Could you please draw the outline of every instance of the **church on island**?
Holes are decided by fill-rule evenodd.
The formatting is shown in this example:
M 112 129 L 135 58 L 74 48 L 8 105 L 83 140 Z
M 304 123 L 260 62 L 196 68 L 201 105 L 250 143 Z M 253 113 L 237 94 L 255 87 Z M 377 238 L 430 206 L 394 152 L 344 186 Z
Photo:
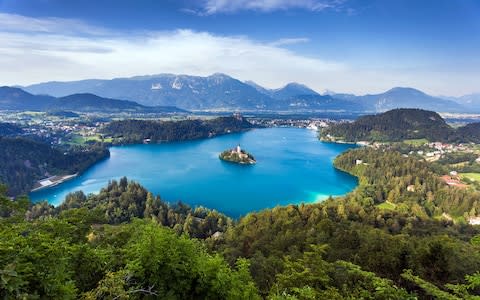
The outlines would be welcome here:
M 241 158 L 246 158 L 249 156 L 245 153 L 242 153 L 242 151 L 239 143 L 236 148 L 232 149 L 232 154 L 235 153 Z
M 242 149 L 241 148 L 239 143 L 235 148 L 228 150 L 226 150 L 220 154 L 219 158 L 222 160 L 241 164 L 255 164 L 256 162 L 253 156 L 249 153 Z

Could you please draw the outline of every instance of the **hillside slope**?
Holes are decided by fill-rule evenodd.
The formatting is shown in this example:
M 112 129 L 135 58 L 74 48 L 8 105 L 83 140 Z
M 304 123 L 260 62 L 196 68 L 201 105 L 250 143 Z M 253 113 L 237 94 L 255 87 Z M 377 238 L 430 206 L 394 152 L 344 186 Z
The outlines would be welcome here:
M 103 133 L 113 137 L 113 143 L 125 144 L 134 143 L 143 143 L 144 139 L 148 139 L 152 142 L 164 142 L 188 140 L 203 138 L 208 138 L 229 133 L 240 132 L 253 128 L 254 126 L 244 118 L 226 117 L 220 117 L 210 120 L 194 120 L 172 121 L 164 121 L 160 122 L 149 120 L 128 120 L 114 121 L 110 123 L 103 129 Z
M 132 101 L 121 100 L 105 98 L 89 93 L 74 94 L 59 98 L 42 95 L 33 95 L 19 88 L 7 87 L 0 87 L 0 110 L 23 110 L 46 111 L 51 111 L 68 110 L 80 112 L 109 112 L 107 113 L 119 112 L 185 112 L 175 107 L 165 107 L 161 106 L 153 107 L 144 106 Z
M 93 147 L 63 150 L 55 148 L 48 144 L 27 139 L 21 138 L 0 137 L 0 182 L 8 185 L 10 195 L 16 195 L 29 192 L 34 185 L 34 181 L 54 175 L 62 175 L 78 173 L 83 171 L 95 162 L 110 155 L 108 149 L 101 147 Z
M 442 117 L 438 113 L 419 109 L 394 109 L 381 114 L 364 116 L 351 123 L 342 123 L 333 125 L 323 130 L 321 134 L 323 139 L 343 140 L 348 142 L 367 141 L 401 141 L 407 139 L 419 139 L 424 138 L 433 141 L 445 141 L 459 139 L 456 131 L 448 125 Z

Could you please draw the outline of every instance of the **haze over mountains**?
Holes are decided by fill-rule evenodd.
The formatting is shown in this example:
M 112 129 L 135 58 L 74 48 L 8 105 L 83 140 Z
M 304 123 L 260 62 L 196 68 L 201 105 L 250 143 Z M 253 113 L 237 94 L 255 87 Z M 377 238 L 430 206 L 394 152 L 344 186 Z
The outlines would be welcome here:
M 458 103 L 464 107 L 472 111 L 476 112 L 480 111 L 480 93 L 475 93 L 473 94 L 466 95 L 456 98 L 449 98 L 452 100 Z
M 37 108 L 40 103 L 55 103 L 69 109 L 95 110 L 97 103 L 104 103 L 104 108 L 113 107 L 120 110 L 143 110 L 147 107 L 160 106 L 176 107 L 187 110 L 210 110 L 219 111 L 244 110 L 309 112 L 316 111 L 381 112 L 397 108 L 418 108 L 444 112 L 480 112 L 480 95 L 476 94 L 456 98 L 434 97 L 412 88 L 395 87 L 383 93 L 359 96 L 351 94 L 339 94 L 335 93 L 321 94 L 302 84 L 290 83 L 280 89 L 267 89 L 251 81 L 243 82 L 224 74 L 217 73 L 207 77 L 183 75 L 164 74 L 105 80 L 94 79 L 66 82 L 46 82 L 23 87 L 25 91 L 33 94 L 50 96 L 36 96 L 36 100 L 30 99 L 32 95 L 19 90 L 15 102 L 13 98 L 5 99 L 5 91 L 0 93 L 0 109 Z M 109 101 L 95 101 L 96 95 Z M 122 101 L 114 104 L 110 101 Z
M 24 110 L 49 111 L 68 110 L 82 112 L 104 112 L 108 113 L 121 112 L 180 112 L 183 110 L 173 107 L 153 107 L 141 105 L 132 101 L 105 98 L 89 93 L 79 93 L 57 98 L 49 95 L 33 95 L 19 88 L 9 87 L 0 87 L 0 109 L 5 110 Z
M 423 92 L 413 88 L 403 87 L 395 87 L 383 93 L 359 96 L 348 94 L 331 94 L 334 98 L 348 100 L 361 104 L 367 111 L 378 112 L 382 112 L 398 108 L 416 108 L 432 110 L 440 112 L 459 112 L 466 111 L 466 108 L 457 102 L 447 99 L 445 99 L 428 95 Z M 478 108 L 480 112 L 480 106 Z

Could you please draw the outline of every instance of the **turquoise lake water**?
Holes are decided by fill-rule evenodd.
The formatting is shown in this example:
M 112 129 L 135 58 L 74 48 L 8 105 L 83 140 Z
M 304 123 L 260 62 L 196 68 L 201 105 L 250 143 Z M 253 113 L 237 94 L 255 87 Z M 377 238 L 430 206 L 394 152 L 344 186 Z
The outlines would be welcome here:
M 252 130 L 244 133 L 227 135 L 211 139 L 161 144 L 120 146 L 110 148 L 111 156 L 93 166 L 77 178 L 54 187 L 29 194 L 33 202 L 46 200 L 55 205 L 60 204 L 68 193 L 81 189 L 86 193 L 96 193 L 112 179 L 118 179 L 124 176 L 139 182 L 156 195 L 160 195 L 163 200 L 172 203 L 179 200 L 192 206 L 203 206 L 218 210 L 233 217 L 237 217 L 246 213 L 280 205 L 314 202 L 332 195 L 342 195 L 354 189 L 357 184 L 356 178 L 335 169 L 332 164 L 335 156 L 355 146 L 344 144 L 322 143 L 317 139 L 315 131 L 295 128 L 270 128 Z M 238 143 L 258 160 L 256 165 L 245 166 L 224 162 L 218 159 L 219 153 L 226 149 L 235 147 Z

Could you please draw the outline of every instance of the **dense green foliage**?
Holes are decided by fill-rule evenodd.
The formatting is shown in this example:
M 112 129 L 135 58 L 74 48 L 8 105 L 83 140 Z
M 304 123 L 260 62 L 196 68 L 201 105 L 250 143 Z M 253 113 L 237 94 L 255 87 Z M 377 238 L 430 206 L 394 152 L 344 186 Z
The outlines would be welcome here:
M 445 122 L 441 116 L 434 112 L 418 109 L 395 109 L 390 111 L 376 115 L 363 116 L 351 123 L 343 123 L 335 124 L 322 130 L 321 137 L 327 140 L 341 140 L 349 142 L 367 141 L 386 142 L 400 141 L 408 139 L 426 139 L 430 141 L 455 142 L 480 142 L 480 126 L 471 124 L 456 130 L 452 128 Z
M 345 270 L 339 271 L 338 265 L 347 262 L 356 264 L 376 278 L 374 283 L 393 281 L 384 285 L 391 288 L 387 293 L 393 300 L 397 294 L 399 299 L 409 298 L 397 286 L 416 293 L 422 298 L 427 298 L 428 291 L 424 292 L 418 282 L 405 282 L 404 269 L 434 287 L 454 283 L 462 282 L 465 276 L 480 270 L 480 245 L 469 242 L 479 233 L 479 229 L 461 223 L 455 224 L 450 220 L 439 216 L 444 212 L 460 216 L 478 212 L 479 195 L 475 192 L 463 191 L 449 188 L 440 182 L 424 162 L 402 157 L 399 153 L 391 151 L 380 151 L 368 148 L 359 148 L 340 155 L 335 162 L 336 166 L 359 176 L 359 187 L 344 198 L 330 199 L 321 204 L 280 207 L 246 216 L 227 231 L 223 240 L 217 246 L 231 262 L 242 256 L 250 259 L 252 274 L 262 294 L 270 294 L 277 289 L 282 274 L 292 274 L 291 267 L 286 270 L 285 255 L 291 261 L 304 260 L 305 255 L 313 245 L 329 245 L 322 250 L 324 259 L 322 270 L 314 274 L 323 280 L 309 283 L 304 277 L 312 268 L 300 269 L 304 280 L 281 289 L 302 298 L 293 289 L 304 287 L 317 298 L 382 298 L 371 289 L 365 279 L 349 280 Z M 387 201 L 392 204 L 393 209 L 386 209 L 378 205 Z M 407 191 L 406 186 L 412 184 L 416 192 Z M 362 159 L 366 164 L 356 165 L 356 159 Z M 328 290 L 336 292 L 327 297 L 323 293 Z M 472 288 L 473 292 L 479 293 L 478 288 Z M 289 280 L 299 280 L 290 275 Z M 351 288 L 343 291 L 345 284 Z
M 440 159 L 436 162 L 442 165 L 449 165 L 463 163 L 474 163 L 475 161 L 478 157 L 476 154 L 469 152 L 462 152 L 458 153 L 452 152 L 454 153 L 444 153 Z
M 0 123 L 0 136 L 13 136 L 22 134 L 23 132 L 22 128 L 21 128 L 14 124 L 8 123 Z
M 448 186 L 440 180 L 427 162 L 410 157 L 404 157 L 399 152 L 377 150 L 370 148 L 362 148 L 348 151 L 336 158 L 335 163 L 336 167 L 353 174 L 359 178 L 361 187 L 347 197 L 356 197 L 363 202 L 370 201 L 374 204 L 379 204 L 386 201 L 395 205 L 398 211 L 411 212 L 418 217 L 431 217 L 440 216 L 444 213 L 466 218 L 480 214 L 480 193 L 475 191 L 460 189 Z M 408 185 L 414 190 L 408 191 Z M 358 160 L 363 162 L 357 165 Z
M 34 184 L 34 181 L 53 175 L 61 175 L 78 173 L 83 171 L 95 162 L 109 156 L 109 150 L 101 146 L 96 145 L 85 147 L 75 147 L 64 149 L 57 149 L 45 143 L 22 138 L 9 138 L 0 136 L 0 181 L 8 185 L 10 195 L 16 195 L 30 191 Z
M 169 121 L 161 122 L 142 120 L 132 120 L 114 121 L 107 125 L 103 130 L 104 133 L 114 137 L 114 143 L 142 143 L 145 139 L 149 139 L 153 142 L 164 142 L 188 140 L 211 137 L 233 132 L 239 132 L 250 129 L 254 126 L 244 118 L 226 117 L 220 117 L 209 120 L 197 120 Z
M 56 218 L 44 218 L 28 222 L 20 217 L 24 208 L 0 195 L 1 211 L 11 211 L 10 216 L 0 218 L 0 297 L 4 299 L 138 299 L 142 298 L 183 299 L 258 299 L 257 292 L 248 270 L 248 262 L 242 259 L 237 260 L 235 268 L 229 267 L 221 256 L 208 253 L 200 242 L 178 235 L 172 230 L 159 226 L 151 220 L 135 220 L 130 223 L 115 226 L 103 225 L 97 213 L 84 208 L 65 210 Z
M 70 193 L 62 204 L 56 207 L 44 202 L 37 203 L 30 208 L 26 215 L 28 220 L 50 217 L 58 217 L 63 212 L 70 209 L 87 209 L 93 212 L 98 212 L 102 217 L 103 222 L 110 224 L 119 224 L 131 221 L 135 218 L 141 218 L 152 219 L 157 223 L 174 229 L 178 233 L 184 233 L 197 238 L 207 238 L 218 232 L 224 232 L 232 222 L 230 218 L 216 211 L 200 207 L 193 209 L 189 206 L 180 202 L 172 205 L 161 200 L 159 196 L 154 196 L 138 183 L 130 182 L 124 177 L 118 181 L 112 181 L 97 194 L 91 194 L 87 196 L 81 191 Z
M 471 148 L 467 150 L 461 151 L 443 152 L 439 158 L 435 160 L 429 161 L 425 165 L 433 172 L 439 176 L 445 175 L 452 171 L 456 171 L 459 173 L 480 173 L 480 163 L 477 162 L 478 156 Z M 408 144 L 404 142 L 393 142 L 381 147 L 387 148 L 391 151 L 396 151 L 405 156 L 409 156 L 413 158 L 426 161 L 424 156 L 417 153 L 422 150 L 424 154 L 432 151 L 432 148 L 424 144 Z M 469 185 L 477 185 L 477 182 L 470 182 Z
M 458 127 L 457 133 L 462 141 L 468 142 L 479 143 L 480 139 L 480 123 L 471 123 L 459 128 Z
M 366 284 L 361 277 L 356 281 L 348 277 L 337 265 L 344 260 L 358 265 L 379 277 L 387 278 L 393 281 L 388 286 L 393 288 L 393 284 L 415 291 L 416 289 L 403 281 L 401 276 L 404 269 L 412 269 L 414 273 L 429 281 L 440 285 L 449 282 L 460 282 L 466 274 L 475 273 L 480 267 L 480 258 L 479 247 L 470 244 L 468 239 L 478 231 L 428 219 L 422 220 L 408 213 L 390 212 L 371 206 L 364 207 L 350 199 L 337 199 L 323 204 L 281 207 L 259 213 L 251 214 L 240 220 L 238 224 L 228 230 L 221 244 L 217 246 L 231 262 L 242 256 L 250 259 L 252 274 L 262 293 L 266 294 L 275 291 L 279 274 L 292 274 L 291 270 L 285 271 L 285 255 L 291 261 L 301 260 L 305 253 L 314 245 L 328 244 L 323 255 L 325 267 L 320 269 L 326 274 L 316 273 L 312 275 L 325 277 L 323 285 L 302 284 L 307 285 L 318 293 L 328 288 L 333 289 L 344 297 L 360 298 L 363 293 L 370 294 L 375 290 L 373 283 Z M 290 283 L 298 288 L 303 286 Z
M 202 208 L 193 209 L 183 204 L 169 205 L 136 183 L 123 178 L 119 182 L 113 181 L 97 195 L 84 195 L 81 191 L 68 195 L 64 203 L 56 208 L 46 203 L 29 204 L 27 199 L 21 198 L 11 201 L 4 196 L 4 190 L 0 188 L 0 296 L 4 298 L 103 299 L 142 299 L 146 298 L 191 299 L 380 299 L 475 299 L 480 293 L 480 228 L 440 217 L 444 212 L 456 216 L 467 216 L 473 211 L 478 214 L 478 195 L 473 191 L 450 188 L 441 183 L 426 163 L 412 158 L 406 158 L 396 151 L 358 148 L 340 155 L 335 161 L 336 166 L 359 177 L 359 187 L 349 195 L 320 203 L 279 207 L 249 214 L 235 221 L 217 212 Z M 414 185 L 415 191 L 407 191 L 406 185 Z M 393 204 L 391 208 L 381 207 L 386 202 Z
M 174 299 L 255 299 L 257 293 L 268 299 L 401 299 L 428 298 L 436 293 L 453 299 L 478 293 L 478 274 L 474 273 L 480 269 L 480 230 L 466 225 L 456 225 L 447 221 L 436 221 L 422 213 L 417 215 L 414 206 L 406 205 L 405 210 L 387 211 L 378 207 L 368 196 L 373 191 L 363 184 L 348 197 L 328 200 L 318 204 L 281 207 L 250 214 L 235 222 L 216 212 L 200 208 L 193 210 L 184 205 L 171 206 L 155 198 L 142 187 L 124 178 L 118 182 L 113 181 L 96 196 L 86 196 L 79 192 L 69 195 L 65 203 L 57 208 L 41 203 L 32 206 L 25 212 L 28 202 L 21 198 L 14 202 L 2 197 L 0 215 L 0 272 L 4 279 L 3 283 L 4 295 L 36 294 L 42 297 L 103 299 L 116 297 L 137 299 L 149 295 L 167 297 Z M 199 238 L 204 242 L 188 240 L 187 236 Z

